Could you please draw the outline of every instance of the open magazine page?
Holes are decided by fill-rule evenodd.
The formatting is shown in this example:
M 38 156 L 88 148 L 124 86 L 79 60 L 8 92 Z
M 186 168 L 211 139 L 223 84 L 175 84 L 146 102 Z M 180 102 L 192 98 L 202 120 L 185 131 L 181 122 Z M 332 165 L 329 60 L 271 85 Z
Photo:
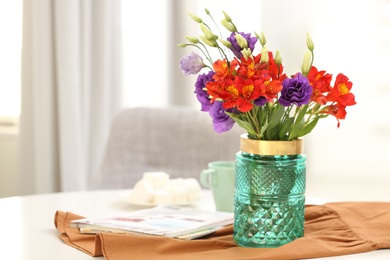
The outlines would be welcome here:
M 183 239 L 191 239 L 206 235 L 222 227 L 233 223 L 233 213 L 210 211 L 206 211 L 190 208 L 174 206 L 164 206 L 166 205 L 110 216 L 102 217 L 87 218 L 71 221 L 71 227 L 79 227 L 81 232 L 89 233 L 106 232 L 127 233 L 151 235 L 173 237 Z

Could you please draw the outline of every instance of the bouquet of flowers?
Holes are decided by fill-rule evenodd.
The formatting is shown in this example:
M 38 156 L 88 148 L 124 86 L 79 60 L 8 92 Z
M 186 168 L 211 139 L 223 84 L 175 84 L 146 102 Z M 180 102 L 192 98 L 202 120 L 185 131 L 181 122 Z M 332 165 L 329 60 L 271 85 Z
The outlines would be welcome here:
M 337 127 L 341 126 L 339 121 L 346 118 L 346 107 L 356 104 L 354 95 L 350 91 L 352 87 L 352 83 L 345 74 L 339 73 L 332 85 L 332 75 L 313 66 L 314 54 L 314 45 L 309 33 L 306 39 L 308 50 L 304 55 L 301 71 L 289 76 L 283 73 L 282 57 L 279 51 L 272 52 L 267 49 L 264 33 L 256 34 L 239 32 L 229 15 L 223 11 L 224 18 L 221 23 L 231 34 L 224 39 L 213 32 L 210 26 L 198 16 L 190 14 L 191 18 L 198 23 L 203 34 L 198 37 L 187 36 L 188 43 L 179 43 L 179 47 L 193 46 L 201 52 L 202 56 L 194 52 L 181 59 L 180 68 L 185 75 L 198 74 L 203 70 L 207 70 L 198 76 L 195 85 L 195 94 L 201 105 L 201 111 L 208 112 L 212 119 L 214 130 L 219 133 L 229 131 L 235 123 L 246 130 L 250 139 L 263 140 L 294 140 L 310 133 L 321 118 L 326 118 L 329 114 L 337 119 Z M 209 51 L 215 49 L 220 59 L 213 60 Z M 217 28 L 220 34 L 219 29 L 209 11 L 205 9 L 206 13 Z M 254 53 L 255 47 L 260 42 L 262 51 L 257 54 Z

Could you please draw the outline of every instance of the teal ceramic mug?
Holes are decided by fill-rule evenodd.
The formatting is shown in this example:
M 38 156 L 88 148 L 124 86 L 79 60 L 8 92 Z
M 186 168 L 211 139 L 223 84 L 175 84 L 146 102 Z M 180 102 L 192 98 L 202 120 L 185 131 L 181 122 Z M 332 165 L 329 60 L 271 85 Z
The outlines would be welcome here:
M 217 211 L 232 212 L 234 211 L 234 200 L 235 178 L 235 161 L 213 161 L 208 164 L 208 168 L 202 171 L 200 175 L 200 179 L 201 185 L 205 188 L 211 189 L 214 198 L 215 206 Z

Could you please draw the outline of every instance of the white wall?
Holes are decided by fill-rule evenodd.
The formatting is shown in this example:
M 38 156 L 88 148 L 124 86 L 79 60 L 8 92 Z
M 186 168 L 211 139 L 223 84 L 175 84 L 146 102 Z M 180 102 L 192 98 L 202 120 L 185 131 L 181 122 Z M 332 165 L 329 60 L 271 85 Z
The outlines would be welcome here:
M 316 13 L 317 17 L 315 27 L 317 32 L 313 35 L 317 40 L 317 61 L 334 72 L 344 72 L 354 84 L 352 91 L 355 94 L 357 105 L 347 108 L 347 118 L 341 122 L 341 127 L 337 129 L 332 119 L 318 127 L 314 133 L 307 138 L 312 163 L 310 169 L 311 178 L 321 183 L 342 182 L 351 185 L 361 183 L 365 185 L 390 186 L 390 169 L 388 165 L 388 148 L 390 144 L 390 118 L 388 114 L 388 107 L 390 95 L 390 82 L 388 76 L 390 53 L 390 2 L 382 0 L 370 1 L 333 1 L 328 1 L 321 12 Z M 354 10 L 346 16 L 344 11 L 349 9 Z M 329 19 L 329 15 L 331 11 L 333 19 Z

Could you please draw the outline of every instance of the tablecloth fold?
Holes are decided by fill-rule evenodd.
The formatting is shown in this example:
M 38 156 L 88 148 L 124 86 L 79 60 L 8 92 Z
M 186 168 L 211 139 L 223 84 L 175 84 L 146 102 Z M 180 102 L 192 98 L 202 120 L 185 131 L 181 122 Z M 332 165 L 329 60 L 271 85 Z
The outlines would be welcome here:
M 235 245 L 232 234 L 233 226 L 228 226 L 205 237 L 194 240 L 180 240 L 171 238 L 148 236 L 137 236 L 124 234 L 102 233 L 95 235 L 79 234 L 78 229 L 69 227 L 69 221 L 83 217 L 69 212 L 57 211 L 55 215 L 55 225 L 60 233 L 59 237 L 67 244 L 80 250 L 92 256 L 104 255 L 105 259 L 114 260 L 134 259 L 141 260 L 151 260 L 155 259 L 162 260 L 197 260 L 201 259 L 216 260 L 224 260 L 233 259 L 241 260 L 284 259 L 295 259 L 314 258 L 358 253 L 371 251 L 384 248 L 390 248 L 390 202 L 341 202 L 337 203 L 329 203 L 322 205 L 307 205 L 305 211 L 305 236 L 278 248 L 249 248 L 239 247 Z

